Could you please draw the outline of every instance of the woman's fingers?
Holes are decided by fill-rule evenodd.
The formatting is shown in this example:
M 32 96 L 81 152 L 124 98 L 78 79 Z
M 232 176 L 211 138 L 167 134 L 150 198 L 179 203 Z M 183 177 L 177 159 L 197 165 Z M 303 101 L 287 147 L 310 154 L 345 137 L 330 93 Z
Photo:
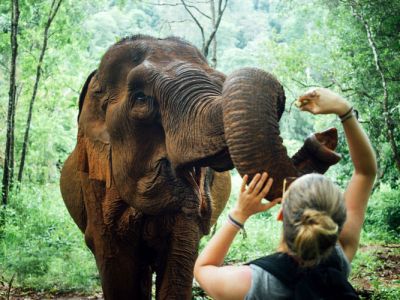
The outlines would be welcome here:
M 312 113 L 316 113 L 316 102 L 318 98 L 319 100 L 320 95 L 318 91 L 318 89 L 313 89 L 300 96 L 296 102 L 296 105 L 300 110 L 304 111 L 308 111 Z
M 273 179 L 271 178 L 268 179 L 268 173 L 266 172 L 261 173 L 263 174 L 257 173 L 250 182 L 246 190 L 246 184 L 248 180 L 249 176 L 247 175 L 243 176 L 241 187 L 241 191 L 237 205 L 240 210 L 246 214 L 251 215 L 258 212 L 264 211 L 274 206 L 281 199 L 275 199 L 274 201 L 265 203 L 265 205 L 261 200 L 269 191 L 273 183 Z
M 281 202 L 282 198 L 277 198 L 272 201 L 265 204 L 261 204 L 260 202 L 261 208 L 260 212 L 261 211 L 265 211 L 271 208 L 277 204 Z
M 257 183 L 261 177 L 261 176 L 258 172 L 253 178 L 250 183 L 247 190 L 249 192 L 247 193 L 252 193 Z
M 273 179 L 271 178 L 269 178 L 266 185 L 264 187 L 260 194 L 261 198 L 264 198 L 268 193 L 273 183 Z
M 307 111 L 311 113 L 315 113 L 316 109 L 316 107 L 314 103 L 310 102 L 310 103 L 300 106 L 299 109 L 302 111 Z
M 267 178 L 268 178 L 268 174 L 265 172 L 264 172 L 256 185 L 253 191 L 253 194 L 258 195 L 260 191 L 264 185 Z
M 298 98 L 295 102 L 296 107 L 300 108 L 310 103 L 310 101 L 311 101 L 309 97 L 302 96 Z
M 248 175 L 244 175 L 244 176 L 242 180 L 241 188 L 241 192 L 244 192 L 246 190 L 246 186 L 248 179 Z
M 299 97 L 299 101 L 309 100 L 313 100 L 319 97 L 318 89 L 313 89 L 311 90 L 310 90 L 304 94 Z

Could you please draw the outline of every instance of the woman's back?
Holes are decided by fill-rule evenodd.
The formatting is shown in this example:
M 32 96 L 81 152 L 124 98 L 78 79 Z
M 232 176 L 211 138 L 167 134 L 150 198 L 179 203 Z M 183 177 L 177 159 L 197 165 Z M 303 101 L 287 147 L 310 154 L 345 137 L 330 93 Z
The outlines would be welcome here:
M 294 289 L 284 284 L 278 277 L 280 276 L 274 276 L 272 273 L 265 270 L 260 266 L 256 264 L 250 263 L 250 267 L 252 270 L 252 280 L 250 289 L 245 297 L 246 300 L 271 299 L 281 300 L 294 299 Z M 341 247 L 337 244 L 332 253 L 335 255 L 335 265 L 338 260 L 337 268 L 343 277 L 347 279 L 350 273 L 350 265 Z M 281 268 L 279 274 L 286 273 L 289 277 L 294 270 L 289 269 L 285 269 L 285 264 L 281 264 L 279 268 Z

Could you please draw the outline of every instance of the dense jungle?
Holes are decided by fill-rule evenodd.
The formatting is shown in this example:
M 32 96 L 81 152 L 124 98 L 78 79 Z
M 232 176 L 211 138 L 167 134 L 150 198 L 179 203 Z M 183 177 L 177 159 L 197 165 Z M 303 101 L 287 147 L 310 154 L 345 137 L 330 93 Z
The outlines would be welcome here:
M 352 264 L 350 280 L 363 299 L 400 299 L 400 38 L 400 0 L 162 0 L 1 0 L 0 5 L 0 177 L 2 181 L 0 216 L 0 299 L 102 299 L 101 285 L 93 256 L 85 244 L 83 236 L 67 211 L 60 193 L 60 169 L 76 144 L 79 94 L 87 77 L 98 65 L 102 56 L 112 44 L 127 36 L 144 34 L 159 38 L 175 36 L 190 42 L 202 52 L 211 66 L 226 74 L 243 67 L 256 67 L 274 74 L 285 88 L 286 107 L 279 125 L 284 144 L 292 156 L 310 133 L 336 126 L 339 134 L 338 152 L 342 155 L 341 161 L 329 169 L 327 175 L 343 188 L 352 174 L 352 166 L 340 121 L 332 116 L 316 116 L 300 112 L 294 104 L 299 95 L 313 87 L 328 87 L 351 101 L 358 113 L 359 121 L 370 138 L 377 156 L 378 174 L 368 206 L 359 252 Z M 247 237 L 238 236 L 226 260 L 226 264 L 237 264 L 273 252 L 279 241 L 281 226 L 276 220 L 277 208 L 258 215 L 246 222 Z M 228 204 L 217 222 L 216 228 L 223 223 L 238 194 L 241 178 L 236 170 L 232 170 L 232 191 Z M 194 282 L 192 299 L 210 299 Z M 214 231 L 199 242 L 202 249 Z

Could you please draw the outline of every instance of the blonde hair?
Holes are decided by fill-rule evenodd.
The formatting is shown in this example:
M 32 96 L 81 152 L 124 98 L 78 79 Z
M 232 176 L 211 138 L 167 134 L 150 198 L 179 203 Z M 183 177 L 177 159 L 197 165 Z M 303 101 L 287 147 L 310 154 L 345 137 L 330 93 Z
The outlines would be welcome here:
M 289 253 L 297 257 L 302 266 L 309 267 L 317 264 L 323 259 L 329 255 L 337 242 L 339 234 L 346 218 L 346 212 L 343 194 L 337 185 L 325 176 L 318 174 L 308 174 L 297 179 L 290 187 L 284 196 L 283 209 L 284 239 L 288 247 Z

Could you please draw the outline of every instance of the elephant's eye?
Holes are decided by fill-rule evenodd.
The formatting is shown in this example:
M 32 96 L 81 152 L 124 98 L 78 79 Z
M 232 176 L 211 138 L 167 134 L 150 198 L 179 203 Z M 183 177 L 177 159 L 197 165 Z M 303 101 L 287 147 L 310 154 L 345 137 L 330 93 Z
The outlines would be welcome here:
M 136 92 L 135 92 L 133 96 L 135 103 L 141 103 L 146 101 L 146 95 L 142 92 L 144 91 L 138 91 Z
M 104 100 L 101 106 L 102 110 L 105 112 L 107 109 L 109 102 L 109 100 L 107 99 L 105 100 Z

